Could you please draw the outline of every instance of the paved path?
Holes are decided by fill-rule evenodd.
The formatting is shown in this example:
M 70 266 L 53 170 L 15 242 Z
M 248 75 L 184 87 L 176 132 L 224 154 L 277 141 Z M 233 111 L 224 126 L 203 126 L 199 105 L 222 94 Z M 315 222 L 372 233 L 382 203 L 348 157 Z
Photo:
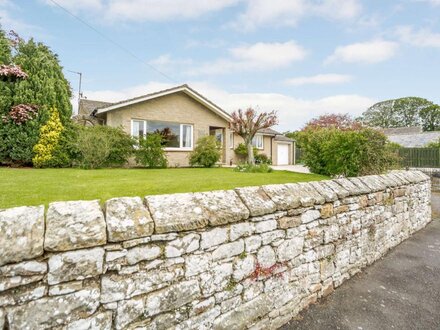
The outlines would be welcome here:
M 406 329 L 435 330 L 440 330 L 440 220 L 433 220 L 429 225 L 392 250 L 382 259 L 373 264 L 341 286 L 331 295 L 302 313 L 294 320 L 282 328 L 283 330 L 296 329 L 312 330 L 333 329 L 376 330 L 395 329 L 402 330 Z
M 310 173 L 309 169 L 302 165 L 298 164 L 296 165 L 285 165 L 275 166 L 277 165 L 271 166 L 274 170 L 282 170 L 295 172 L 302 173 Z

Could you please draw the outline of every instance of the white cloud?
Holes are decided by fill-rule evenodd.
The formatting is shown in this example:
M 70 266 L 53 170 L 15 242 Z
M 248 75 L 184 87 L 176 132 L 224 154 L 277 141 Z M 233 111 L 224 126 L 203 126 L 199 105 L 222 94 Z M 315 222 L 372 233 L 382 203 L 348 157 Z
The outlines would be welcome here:
M 416 2 L 423 2 L 428 3 L 434 6 L 440 6 L 440 0 L 413 0 Z
M 332 55 L 325 60 L 325 63 L 337 62 L 358 63 L 376 63 L 385 61 L 394 56 L 399 45 L 395 42 L 380 40 L 371 40 L 373 41 L 361 42 L 337 47 Z
M 419 47 L 433 47 L 440 48 L 440 33 L 432 32 L 431 30 L 424 28 L 416 30 L 411 26 L 401 26 L 396 29 L 396 34 L 400 39 L 403 42 Z
M 69 10 L 76 12 L 84 12 L 90 14 L 99 15 L 100 18 L 104 18 L 112 22 L 125 21 L 167 21 L 173 19 L 183 20 L 196 18 L 209 13 L 221 10 L 227 7 L 234 5 L 241 0 L 220 0 L 198 1 L 176 0 L 133 0 L 129 1 L 125 0 L 55 0 L 61 5 Z M 45 0 L 50 5 L 54 5 L 51 1 Z
M 359 115 L 377 101 L 367 97 L 355 94 L 345 95 L 337 95 L 316 99 L 301 99 L 278 93 L 231 93 L 205 82 L 189 82 L 190 86 L 225 110 L 231 112 L 240 108 L 245 108 L 251 106 L 260 111 L 266 111 L 277 110 L 280 123 L 277 128 L 281 131 L 299 129 L 310 119 L 325 113 L 333 112 L 342 113 L 349 113 L 355 116 Z M 162 83 L 152 82 L 147 84 L 136 86 L 118 91 L 107 90 L 99 91 L 85 91 L 84 94 L 90 99 L 95 99 L 103 101 L 118 101 L 171 87 L 173 85 Z
M 246 11 L 238 17 L 236 21 L 231 24 L 235 28 L 240 29 L 251 30 L 263 25 L 292 26 L 296 25 L 303 18 L 309 16 L 321 17 L 332 20 L 342 20 L 351 19 L 358 16 L 361 11 L 361 5 L 359 0 L 345 0 L 341 6 L 341 0 L 273 0 L 269 1 L 265 0 L 248 0 Z
M 337 84 L 344 83 L 348 82 L 352 80 L 352 76 L 348 75 L 338 74 L 317 74 L 319 75 L 309 76 L 297 77 L 288 79 L 284 82 L 289 85 L 298 86 L 310 84 L 320 85 L 325 84 Z
M 283 43 L 259 43 L 237 47 L 229 49 L 230 58 L 223 58 L 208 62 L 203 62 L 187 70 L 187 73 L 191 75 L 208 74 L 218 74 L 242 71 L 252 71 L 250 70 L 265 71 L 286 67 L 293 63 L 304 59 L 308 52 L 294 41 L 288 41 Z

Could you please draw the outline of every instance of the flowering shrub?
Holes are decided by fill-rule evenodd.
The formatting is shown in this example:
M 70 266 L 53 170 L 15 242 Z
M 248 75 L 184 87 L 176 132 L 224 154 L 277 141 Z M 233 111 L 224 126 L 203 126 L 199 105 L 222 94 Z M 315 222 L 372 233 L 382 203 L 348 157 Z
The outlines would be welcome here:
M 59 142 L 60 136 L 63 130 L 64 129 L 60 119 L 58 110 L 56 108 L 52 108 L 50 117 L 46 124 L 40 128 L 40 135 L 38 143 L 32 148 L 35 154 L 32 160 L 35 167 L 43 167 L 50 163 L 53 157 L 53 153 Z
M 242 164 L 237 165 L 234 169 L 235 172 L 258 173 L 269 173 L 273 172 L 273 170 L 268 164 L 264 163 L 258 165 Z
M 1 65 L 0 68 L 0 76 L 3 80 L 7 80 L 9 79 L 13 80 L 20 79 L 24 79 L 28 78 L 28 75 L 19 67 L 21 66 L 13 65 Z
M 9 117 L 15 124 L 20 125 L 34 118 L 37 114 L 38 110 L 38 106 L 31 104 L 18 104 L 20 105 L 13 106 L 9 112 Z M 8 117 L 7 116 L 3 116 L 3 122 L 7 122 L 8 121 Z

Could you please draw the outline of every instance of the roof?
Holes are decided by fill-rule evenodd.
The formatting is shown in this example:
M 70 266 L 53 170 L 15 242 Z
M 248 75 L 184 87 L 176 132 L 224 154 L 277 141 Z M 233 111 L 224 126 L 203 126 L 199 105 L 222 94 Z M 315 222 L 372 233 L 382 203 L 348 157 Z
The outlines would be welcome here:
M 84 99 L 80 99 L 79 106 L 78 114 L 81 115 L 91 115 L 93 111 L 97 108 L 111 105 L 113 103 L 107 102 Z
M 410 127 L 406 127 L 388 128 L 384 128 L 378 129 L 386 135 L 390 135 L 409 134 L 418 134 L 423 132 L 421 131 L 423 131 L 421 126 L 414 126 Z
M 277 141 L 284 141 L 289 142 L 293 142 L 296 140 L 287 137 L 283 135 L 276 135 L 274 140 Z
M 266 135 L 281 135 L 281 133 L 270 128 L 266 128 L 258 130 L 258 134 L 259 133 Z
M 428 143 L 433 142 L 437 142 L 440 138 L 440 131 L 434 131 L 432 132 L 424 132 L 416 134 L 403 134 L 387 135 L 388 139 L 393 142 L 397 143 L 404 147 L 425 147 Z
M 229 121 L 231 120 L 230 114 L 225 111 L 208 99 L 197 92 L 186 84 L 182 85 L 160 91 L 133 98 L 125 100 L 115 103 L 96 108 L 96 114 L 100 114 L 104 113 L 124 107 L 130 105 L 161 97 L 167 95 L 182 92 L 189 96 L 203 105 L 221 117 Z

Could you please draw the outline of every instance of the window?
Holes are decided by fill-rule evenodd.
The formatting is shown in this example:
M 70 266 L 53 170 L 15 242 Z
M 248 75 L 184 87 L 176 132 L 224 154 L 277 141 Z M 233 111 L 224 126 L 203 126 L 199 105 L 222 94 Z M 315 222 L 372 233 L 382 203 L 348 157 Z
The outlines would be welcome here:
M 256 135 L 255 135 L 252 141 L 252 145 L 258 149 L 264 149 L 263 139 L 263 135 L 258 134 Z
M 230 146 L 230 149 L 233 149 L 234 147 L 234 132 L 230 132 L 229 142 Z
M 192 149 L 193 145 L 193 125 L 174 123 L 170 122 L 156 121 L 132 120 L 132 136 L 135 137 L 145 136 L 147 134 L 151 134 L 156 133 L 160 134 L 163 138 L 164 142 L 164 147 L 167 149 Z

